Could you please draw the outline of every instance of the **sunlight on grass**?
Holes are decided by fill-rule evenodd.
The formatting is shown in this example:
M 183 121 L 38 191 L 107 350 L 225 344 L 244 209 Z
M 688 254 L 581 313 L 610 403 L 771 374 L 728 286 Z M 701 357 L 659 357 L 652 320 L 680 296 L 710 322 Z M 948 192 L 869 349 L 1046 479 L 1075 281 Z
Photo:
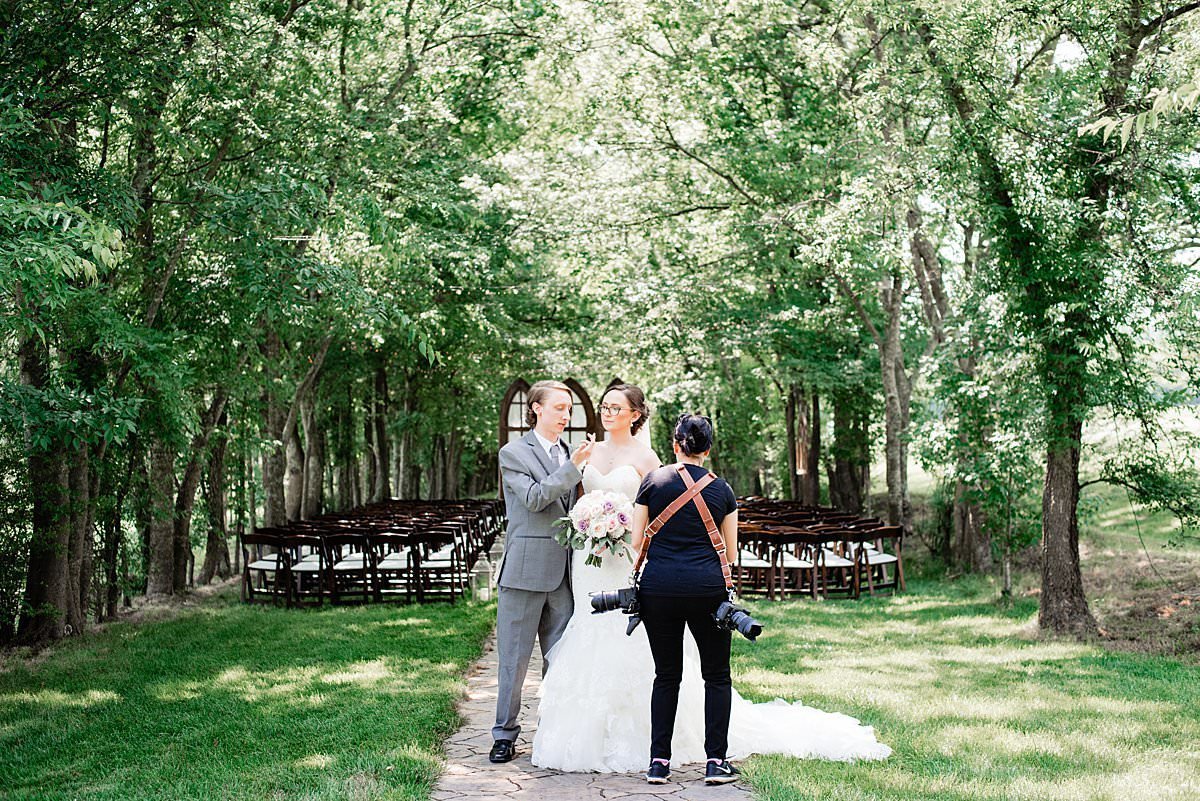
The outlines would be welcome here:
M 494 605 L 464 603 L 434 607 L 375 607 L 298 610 L 247 607 L 225 598 L 171 620 L 113 627 L 62 647 L 38 662 L 11 661 L 0 673 L 0 799 L 118 801 L 130 799 L 298 799 L 324 801 L 427 798 L 439 772 L 442 743 L 458 724 L 455 702 L 465 687 L 464 676 L 494 621 Z
M 298 760 L 294 763 L 297 767 L 306 768 L 323 769 L 328 767 L 333 764 L 334 758 L 325 754 L 313 754 Z
M 321 682 L 332 684 L 356 684 L 362 686 L 371 686 L 376 685 L 386 680 L 397 678 L 395 672 L 388 667 L 384 659 L 379 659 L 368 662 L 355 664 L 341 671 L 325 674 L 320 677 Z
M 425 618 L 413 617 L 414 618 L 397 619 L 377 622 L 369 625 L 376 628 L 417 627 L 429 626 L 431 621 Z
M 115 692 L 104 690 L 90 690 L 77 694 L 72 694 L 51 690 L 43 690 L 36 692 L 23 692 L 8 694 L 0 694 L 0 704 L 26 704 L 42 707 L 76 708 L 80 709 L 121 700 L 120 696 Z
M 1021 598 L 1010 607 L 991 602 L 995 591 L 986 581 L 950 585 L 916 582 L 910 595 L 834 604 L 795 602 L 756 606 L 771 625 L 754 648 L 735 649 L 735 683 L 744 694 L 759 701 L 778 697 L 857 717 L 896 751 L 886 762 L 842 765 L 774 756 L 758 756 L 746 761 L 747 776 L 762 801 L 997 801 L 1079 799 L 1102 801 L 1195 799 L 1200 776 L 1200 669 L 1156 657 L 1107 653 L 1092 645 L 1036 638 L 1032 625 L 1036 601 Z
M 1157 762 L 1145 762 L 1116 773 L 1084 776 L 1039 782 L 1020 776 L 1011 783 L 1009 790 L 1014 800 L 1044 801 L 1049 798 L 1058 801 L 1095 801 L 1100 798 L 1124 801 L 1195 801 L 1200 790 L 1200 782 L 1184 774 L 1168 758 Z

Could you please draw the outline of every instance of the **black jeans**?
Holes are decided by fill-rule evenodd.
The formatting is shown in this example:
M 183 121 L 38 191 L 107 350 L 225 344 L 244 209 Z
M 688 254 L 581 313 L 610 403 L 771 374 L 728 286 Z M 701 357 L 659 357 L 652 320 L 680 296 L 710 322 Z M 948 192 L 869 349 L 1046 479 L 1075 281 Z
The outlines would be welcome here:
M 670 760 L 672 739 L 683 669 L 684 624 L 690 629 L 698 647 L 705 688 L 705 753 L 710 760 L 726 758 L 732 690 L 730 667 L 731 634 L 717 628 L 711 615 L 728 596 L 724 593 L 706 596 L 677 596 L 649 595 L 639 594 L 641 613 L 655 664 L 655 676 L 651 700 L 651 758 Z

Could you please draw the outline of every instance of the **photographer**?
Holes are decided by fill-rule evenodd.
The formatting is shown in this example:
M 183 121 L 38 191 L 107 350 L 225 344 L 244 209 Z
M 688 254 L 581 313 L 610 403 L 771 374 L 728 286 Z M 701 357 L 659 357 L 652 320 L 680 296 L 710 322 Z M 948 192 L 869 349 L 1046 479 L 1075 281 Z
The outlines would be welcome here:
M 638 602 L 656 668 L 651 698 L 651 760 L 645 779 L 651 783 L 665 783 L 670 775 L 671 745 L 683 671 L 684 625 L 690 628 L 699 650 L 704 685 L 706 784 L 733 782 L 740 772 L 726 760 L 732 689 L 730 670 L 731 632 L 718 626 L 713 615 L 729 597 L 727 574 L 715 545 L 722 544 L 727 555 L 737 554 L 737 512 L 735 494 L 727 482 L 712 475 L 702 466 L 712 447 L 713 431 L 709 418 L 687 413 L 678 419 L 673 435 L 676 464 L 661 467 L 645 476 L 635 501 L 633 525 L 634 552 L 649 549 L 639 585 Z M 693 484 L 709 482 L 690 500 L 670 508 Z

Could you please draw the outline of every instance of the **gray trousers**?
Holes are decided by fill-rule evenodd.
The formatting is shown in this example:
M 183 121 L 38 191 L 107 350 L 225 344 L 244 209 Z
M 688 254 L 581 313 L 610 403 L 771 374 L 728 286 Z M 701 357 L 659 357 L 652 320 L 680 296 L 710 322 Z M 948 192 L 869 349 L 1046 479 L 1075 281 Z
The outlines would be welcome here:
M 572 615 L 574 601 L 565 574 L 562 583 L 552 592 L 539 592 L 499 587 L 497 617 L 497 644 L 499 668 L 496 719 L 492 734 L 494 740 L 506 739 L 515 741 L 521 730 L 518 720 L 521 706 L 521 695 L 532 652 L 535 634 L 539 642 L 543 658 L 560 638 Z

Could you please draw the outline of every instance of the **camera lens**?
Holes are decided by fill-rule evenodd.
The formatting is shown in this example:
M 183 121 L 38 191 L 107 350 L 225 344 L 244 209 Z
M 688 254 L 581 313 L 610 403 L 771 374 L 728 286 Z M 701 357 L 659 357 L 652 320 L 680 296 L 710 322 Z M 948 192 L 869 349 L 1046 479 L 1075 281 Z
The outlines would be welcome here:
M 753 642 L 762 632 L 762 626 L 748 614 L 741 610 L 737 610 L 731 616 L 731 621 L 738 632 L 747 639 Z
M 598 591 L 590 595 L 590 601 L 594 614 L 611 611 L 620 607 L 619 591 Z

